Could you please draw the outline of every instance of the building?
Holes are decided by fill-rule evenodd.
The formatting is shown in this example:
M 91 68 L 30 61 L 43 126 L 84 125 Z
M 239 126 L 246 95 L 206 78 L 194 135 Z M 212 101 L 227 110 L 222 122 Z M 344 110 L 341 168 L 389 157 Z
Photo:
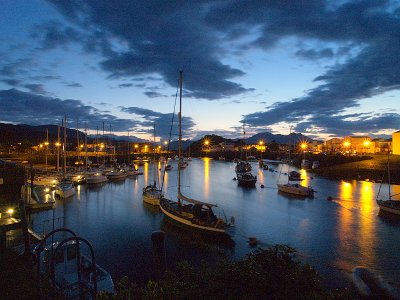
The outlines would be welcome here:
M 399 131 L 392 133 L 392 153 L 396 155 L 400 155 L 400 131 Z
M 366 136 L 349 136 L 344 138 L 343 145 L 345 152 L 357 154 L 359 154 L 376 153 L 375 145 L 376 144 L 372 142 L 370 137 Z
M 329 153 L 335 153 L 342 152 L 343 144 L 343 139 L 339 138 L 332 138 L 332 139 L 325 141 L 322 148 L 323 151 Z

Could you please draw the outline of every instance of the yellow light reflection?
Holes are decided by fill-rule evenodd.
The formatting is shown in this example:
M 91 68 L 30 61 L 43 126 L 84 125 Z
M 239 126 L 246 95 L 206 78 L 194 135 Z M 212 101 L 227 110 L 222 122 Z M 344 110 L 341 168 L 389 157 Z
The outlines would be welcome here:
M 305 169 L 301 169 L 300 171 L 299 169 L 300 176 L 303 180 L 300 181 L 300 185 L 307 186 L 311 185 L 310 184 L 310 180 L 308 176 L 307 175 L 307 171 Z
M 148 182 L 149 178 L 148 180 L 149 174 L 148 175 L 149 168 L 149 164 L 147 163 L 146 162 L 143 166 L 143 171 L 144 181 L 146 184 L 147 186 Z
M 209 171 L 210 165 L 210 158 L 206 157 L 204 159 L 203 157 L 204 167 L 204 187 L 203 185 L 204 197 L 206 199 L 208 199 L 209 193 L 209 175 L 210 169 Z

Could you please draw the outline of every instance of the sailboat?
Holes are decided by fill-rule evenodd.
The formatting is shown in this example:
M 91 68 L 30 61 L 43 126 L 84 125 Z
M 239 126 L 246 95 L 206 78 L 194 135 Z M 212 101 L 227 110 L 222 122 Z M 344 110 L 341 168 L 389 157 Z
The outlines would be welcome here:
M 400 215 L 400 199 L 395 199 L 393 198 L 400 195 L 400 193 L 394 194 L 392 194 L 390 176 L 390 153 L 388 153 L 387 169 L 388 181 L 388 185 L 389 189 L 388 194 L 388 199 L 383 199 L 381 196 L 381 189 L 383 180 L 382 180 L 377 196 L 376 201 L 381 210 L 387 212 L 398 215 Z
M 64 133 L 63 154 L 63 177 L 60 182 L 56 185 L 55 194 L 56 195 L 61 198 L 67 198 L 71 197 L 76 194 L 75 193 L 75 189 L 73 183 L 69 180 L 66 179 L 66 125 L 67 127 L 66 120 L 66 116 L 64 119 Z
M 161 190 L 156 186 L 156 178 L 157 172 L 155 154 L 155 126 L 154 124 L 153 133 L 153 185 L 149 185 L 144 188 L 143 189 L 143 195 L 142 193 L 143 202 L 153 205 L 158 206 L 160 205 L 160 199 L 163 195 Z
M 307 186 L 304 186 L 297 183 L 293 183 L 289 181 L 294 180 L 298 181 L 302 179 L 300 179 L 300 174 L 298 175 L 295 173 L 289 172 L 288 177 L 287 183 L 281 184 L 283 183 L 278 183 L 277 185 L 278 191 L 285 193 L 303 197 L 313 197 L 314 193 L 314 191 L 311 187 Z M 289 160 L 288 164 L 290 169 L 291 158 L 290 160 L 291 149 L 290 140 L 289 141 Z M 291 132 L 290 130 L 289 138 L 290 138 Z
M 177 201 L 171 200 L 164 197 L 160 198 L 160 209 L 167 217 L 179 224 L 188 228 L 214 235 L 226 235 L 231 227 L 234 219 L 231 218 L 232 222 L 229 223 L 221 218 L 219 218 L 214 214 L 213 209 L 217 205 L 204 202 L 184 196 L 181 192 L 181 171 L 178 167 L 178 184 Z M 180 162 L 182 158 L 182 98 L 183 72 L 180 71 L 179 76 L 180 104 L 180 108 L 178 116 L 179 124 L 179 141 L 178 156 Z

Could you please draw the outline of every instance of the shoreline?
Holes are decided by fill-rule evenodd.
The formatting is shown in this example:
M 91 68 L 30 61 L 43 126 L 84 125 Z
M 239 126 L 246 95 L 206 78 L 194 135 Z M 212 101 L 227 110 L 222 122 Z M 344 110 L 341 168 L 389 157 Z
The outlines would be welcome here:
M 323 167 L 317 169 L 309 170 L 313 174 L 330 179 L 341 180 L 352 180 L 388 183 L 387 164 L 387 155 L 374 155 L 369 159 L 353 162 L 345 163 Z M 396 156 L 392 155 L 390 159 L 390 178 L 391 184 L 400 185 L 400 156 Z

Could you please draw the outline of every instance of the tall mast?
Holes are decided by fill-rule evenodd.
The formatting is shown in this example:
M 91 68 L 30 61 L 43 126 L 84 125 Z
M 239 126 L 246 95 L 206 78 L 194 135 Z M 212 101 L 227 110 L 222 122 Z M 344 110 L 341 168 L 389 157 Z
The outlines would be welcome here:
M 153 150 L 153 172 L 154 188 L 156 185 L 156 163 L 155 146 L 155 122 L 153 125 L 153 146 L 152 144 Z
M 66 168 L 66 129 L 67 123 L 66 114 L 64 117 L 64 140 L 63 145 L 64 143 L 63 150 L 63 178 L 65 178 Z
M 59 171 L 60 165 L 59 167 L 60 161 L 59 162 L 60 158 L 60 131 L 60 127 L 58 124 L 57 129 L 57 162 L 56 169 L 57 167 L 57 172 L 59 172 Z
M 179 71 L 179 81 L 180 97 L 180 103 L 178 117 L 179 130 L 178 137 L 178 195 L 182 194 L 180 189 L 181 183 L 181 172 L 180 168 L 181 162 L 181 157 L 182 137 L 182 127 L 181 129 L 182 118 L 181 114 L 182 108 L 182 88 L 183 82 L 182 84 L 183 78 L 183 71 Z M 178 196 L 178 201 L 180 204 L 180 199 Z
M 86 121 L 85 128 L 85 171 L 87 171 L 88 167 L 88 155 L 87 140 L 87 123 Z

